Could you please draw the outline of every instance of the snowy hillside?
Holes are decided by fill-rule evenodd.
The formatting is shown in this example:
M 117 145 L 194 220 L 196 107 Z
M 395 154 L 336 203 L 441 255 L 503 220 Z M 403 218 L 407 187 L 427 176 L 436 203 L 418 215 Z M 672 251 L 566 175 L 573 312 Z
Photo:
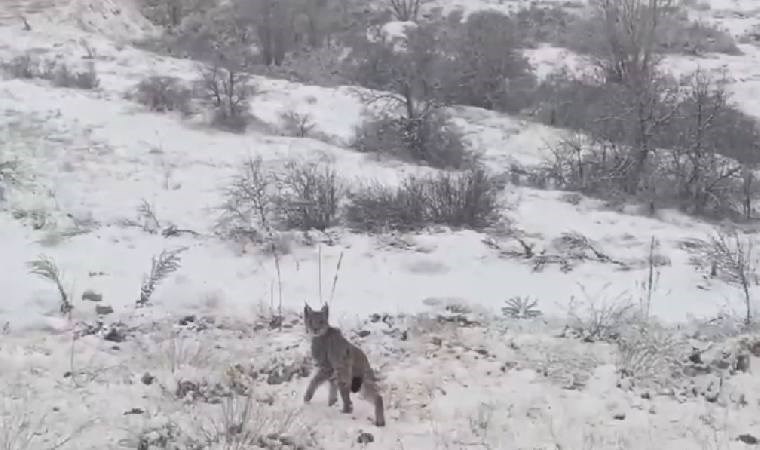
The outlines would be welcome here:
M 453 118 L 492 175 L 506 184 L 498 193 L 500 220 L 479 231 L 431 227 L 422 232 L 361 233 L 344 226 L 278 233 L 281 251 L 229 242 L 213 234 L 225 190 L 246 159 L 259 156 L 265 167 L 279 174 L 291 161 L 330 163 L 346 188 L 374 181 L 393 187 L 410 175 L 439 174 L 437 169 L 355 151 L 348 146 L 366 111 L 363 88 L 308 85 L 255 75 L 250 110 L 256 122 L 242 134 L 210 129 L 201 118 L 150 112 L 134 100 L 134 86 L 148 76 L 170 76 L 189 81 L 197 78 L 197 63 L 143 50 L 131 42 L 159 33 L 131 1 L 10 1 L 0 5 L 0 63 L 31 55 L 82 70 L 97 69 L 96 89 L 65 88 L 43 79 L 6 76 L 0 84 L 0 450 L 256 448 L 229 427 L 236 426 L 255 438 L 260 448 L 495 449 L 750 449 L 760 440 L 760 333 L 738 332 L 745 308 L 744 292 L 736 284 L 708 276 L 711 268 L 698 265 L 700 246 L 714 235 L 718 225 L 668 208 L 649 216 L 639 204 L 614 205 L 576 193 L 514 184 L 510 168 L 541 165 L 565 132 L 523 117 L 464 106 L 451 107 Z M 381 376 L 388 426 L 379 429 L 371 423 L 371 406 L 357 399 L 353 415 L 327 406 L 326 386 L 308 406 L 301 399 L 313 368 L 300 314 L 305 301 L 315 305 L 330 299 L 331 321 L 366 352 Z M 729 29 L 739 42 L 741 55 L 668 56 L 664 63 L 675 75 L 701 68 L 727 71 L 732 99 L 742 111 L 760 118 L 760 45 L 737 39 L 760 27 L 760 11 L 751 0 L 712 0 L 689 13 Z M 584 70 L 585 58 L 556 46 L 542 45 L 525 52 L 539 79 L 563 64 L 573 71 Z M 154 257 L 181 248 L 179 269 L 157 285 L 145 307 L 135 307 Z M 30 262 L 43 256 L 56 263 L 72 312 L 61 314 L 61 292 L 50 280 L 30 273 Z M 295 111 L 312 123 L 307 137 L 287 137 L 285 115 Z M 483 1 L 456 2 L 471 10 L 491 8 L 508 12 L 523 5 L 521 1 Z M 653 328 L 641 333 L 638 312 L 645 305 Z M 512 310 L 512 306 L 534 299 L 536 309 Z M 755 311 L 760 292 L 756 283 L 749 286 Z M 14 181 L 4 185 L 6 163 Z

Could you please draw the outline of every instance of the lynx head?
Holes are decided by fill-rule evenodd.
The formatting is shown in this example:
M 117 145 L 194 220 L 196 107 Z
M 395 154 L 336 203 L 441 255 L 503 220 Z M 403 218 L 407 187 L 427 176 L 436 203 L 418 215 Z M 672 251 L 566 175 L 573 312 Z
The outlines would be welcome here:
M 304 307 L 304 321 L 307 333 L 312 336 L 319 336 L 324 335 L 327 331 L 329 326 L 328 321 L 328 317 L 329 313 L 327 303 L 318 311 L 314 311 L 307 303 Z

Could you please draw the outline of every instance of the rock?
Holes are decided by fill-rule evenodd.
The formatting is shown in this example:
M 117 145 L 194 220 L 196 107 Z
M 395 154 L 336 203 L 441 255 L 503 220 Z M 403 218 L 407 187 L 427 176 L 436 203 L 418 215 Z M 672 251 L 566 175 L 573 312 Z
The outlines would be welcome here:
M 146 372 L 142 375 L 141 380 L 141 382 L 146 385 L 151 385 L 155 379 L 156 378 L 149 373 L 150 372 Z
M 433 345 L 440 346 L 442 345 L 442 339 L 439 337 L 434 337 L 430 340 Z
M 372 333 L 368 330 L 359 330 L 357 333 L 358 336 L 362 338 L 370 335 Z
M 132 408 L 129 410 L 124 412 L 124 415 L 132 415 L 143 414 L 144 412 L 142 409 L 138 408 Z
M 187 395 L 192 393 L 195 397 L 200 391 L 200 388 L 198 384 L 192 381 L 186 380 L 180 380 L 177 384 L 175 394 L 177 398 L 184 399 Z
M 83 292 L 81 298 L 83 301 L 100 302 L 101 302 L 103 298 L 102 294 L 96 293 L 95 291 L 88 289 Z
M 186 315 L 179 320 L 179 325 L 185 326 L 196 321 L 196 317 L 193 315 Z
M 760 358 L 760 340 L 753 342 L 749 347 L 749 351 L 755 356 Z
M 124 342 L 126 339 L 126 331 L 123 329 L 114 327 L 109 329 L 109 331 L 103 336 L 104 340 L 112 342 Z
M 739 354 L 736 358 L 736 370 L 740 372 L 750 372 L 750 358 L 748 354 Z
M 365 432 L 360 432 L 360 433 L 357 439 L 357 442 L 361 444 L 365 444 L 374 442 L 374 437 L 371 433 Z
M 752 445 L 760 445 L 760 440 L 756 437 L 750 434 L 746 433 L 745 434 L 738 435 L 737 440 L 745 444 Z
M 626 416 L 626 414 L 621 412 L 620 413 L 616 413 L 613 415 L 613 419 L 615 420 L 619 420 L 620 421 L 625 420 Z
M 114 311 L 113 307 L 112 307 L 108 305 L 95 305 L 95 310 L 96 314 L 101 315 L 105 315 L 112 314 Z

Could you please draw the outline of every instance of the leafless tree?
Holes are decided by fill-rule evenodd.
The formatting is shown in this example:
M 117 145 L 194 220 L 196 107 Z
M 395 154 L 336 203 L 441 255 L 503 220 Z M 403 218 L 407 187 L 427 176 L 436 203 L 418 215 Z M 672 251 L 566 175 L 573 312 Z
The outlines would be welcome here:
M 750 286 L 757 283 L 757 257 L 754 251 L 754 242 L 750 236 L 741 237 L 737 231 L 729 233 L 719 233 L 712 238 L 712 257 L 719 273 L 728 281 L 740 287 L 744 295 L 745 309 L 745 324 L 750 325 L 752 318 L 752 299 L 750 291 Z
M 395 19 L 399 21 L 416 21 L 419 15 L 420 9 L 425 0 L 389 0 L 389 5 Z

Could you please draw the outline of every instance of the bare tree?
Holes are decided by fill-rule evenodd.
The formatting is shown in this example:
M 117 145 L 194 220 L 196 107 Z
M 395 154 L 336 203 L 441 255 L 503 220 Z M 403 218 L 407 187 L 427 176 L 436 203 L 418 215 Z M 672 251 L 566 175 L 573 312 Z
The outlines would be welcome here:
M 399 21 L 417 21 L 422 4 L 424 4 L 424 0 L 389 0 L 389 5 L 394 18 Z
M 743 292 L 745 305 L 745 324 L 749 327 L 752 317 L 752 299 L 750 291 L 750 286 L 757 283 L 757 260 L 754 250 L 754 243 L 751 237 L 741 237 L 738 232 L 734 231 L 728 234 L 720 233 L 712 237 L 712 257 L 717 268 L 727 281 L 739 286 Z
M 235 64 L 224 67 L 216 65 L 213 66 L 202 66 L 200 70 L 200 79 L 198 83 L 203 99 L 215 109 L 214 124 L 236 131 L 242 131 L 245 127 L 249 118 L 249 98 L 254 90 L 250 83 L 250 77 L 247 73 L 235 68 Z
M 633 150 L 631 165 L 628 175 L 625 190 L 632 194 L 638 192 L 650 156 L 654 149 L 653 137 L 669 122 L 675 111 L 671 106 L 673 98 L 668 81 L 656 70 L 661 57 L 656 52 L 656 39 L 662 16 L 670 11 L 673 4 L 671 0 L 599 0 L 598 4 L 605 26 L 605 36 L 607 52 L 598 62 L 604 71 L 607 83 L 617 84 L 621 87 L 620 94 L 624 95 L 626 114 L 625 121 L 632 120 L 629 136 Z
M 713 79 L 703 71 L 699 70 L 683 81 L 685 97 L 678 103 L 678 111 L 672 125 L 663 130 L 663 136 L 659 139 L 660 145 L 670 148 L 675 182 L 679 197 L 695 214 L 703 214 L 710 203 L 716 208 L 730 209 L 729 201 L 733 193 L 733 181 L 741 173 L 741 166 L 737 161 L 725 157 L 720 154 L 725 144 L 723 129 L 734 119 L 725 88 L 725 79 Z

